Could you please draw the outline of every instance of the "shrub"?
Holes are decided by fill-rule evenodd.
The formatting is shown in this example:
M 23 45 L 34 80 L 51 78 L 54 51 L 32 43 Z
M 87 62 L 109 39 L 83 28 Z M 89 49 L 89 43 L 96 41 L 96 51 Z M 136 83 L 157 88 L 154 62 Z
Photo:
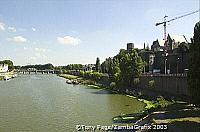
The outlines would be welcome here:
M 149 85 L 150 88 L 154 88 L 155 86 L 155 80 L 150 80 L 148 85 Z
M 140 81 L 140 79 L 138 78 L 134 78 L 133 83 L 134 81 L 134 85 L 138 85 Z
M 84 71 L 80 71 L 79 74 L 80 77 L 84 77 L 85 72 Z
M 111 82 L 110 84 L 110 88 L 113 89 L 116 87 L 116 83 L 115 82 Z

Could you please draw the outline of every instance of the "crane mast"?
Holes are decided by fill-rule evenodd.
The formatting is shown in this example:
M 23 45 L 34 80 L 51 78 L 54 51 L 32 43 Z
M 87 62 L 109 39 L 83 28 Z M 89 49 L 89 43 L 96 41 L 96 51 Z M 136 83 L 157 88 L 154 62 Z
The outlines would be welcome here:
M 169 17 L 165 15 L 164 18 L 164 24 L 163 22 L 164 30 L 164 41 L 166 41 L 166 18 Z

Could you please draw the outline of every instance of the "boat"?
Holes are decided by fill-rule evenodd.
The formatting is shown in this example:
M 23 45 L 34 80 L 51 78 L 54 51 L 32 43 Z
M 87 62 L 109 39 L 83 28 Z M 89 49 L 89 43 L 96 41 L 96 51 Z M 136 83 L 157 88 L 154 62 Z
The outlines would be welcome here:
M 75 85 L 78 85 L 79 83 L 77 79 L 76 79 L 71 82 Z
M 7 80 L 5 81 L 10 80 L 11 77 L 7 76 L 4 76 L 4 80 Z
M 72 84 L 72 81 L 68 79 L 67 78 L 66 83 L 71 84 Z
M 17 77 L 17 74 L 13 74 L 12 77 L 13 78 Z

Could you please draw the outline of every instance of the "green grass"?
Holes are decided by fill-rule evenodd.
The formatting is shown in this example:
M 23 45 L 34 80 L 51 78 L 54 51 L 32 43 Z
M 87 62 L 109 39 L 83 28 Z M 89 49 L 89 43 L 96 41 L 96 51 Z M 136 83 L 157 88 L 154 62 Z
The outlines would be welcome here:
M 77 76 L 76 76 L 68 74 L 59 74 L 59 76 L 67 79 L 77 79 L 79 77 Z
M 75 79 L 79 79 L 77 78 L 81 79 L 79 80 L 81 84 L 85 85 L 91 88 L 98 89 L 100 89 L 105 88 L 95 83 L 95 81 L 87 79 L 79 78 L 81 77 L 73 75 L 67 74 L 59 74 L 58 76 L 68 79 L 72 80 Z
M 149 101 L 144 99 L 138 99 L 138 101 L 140 101 L 146 104 L 145 109 L 149 109 L 157 107 L 156 106 L 153 101 Z M 129 95 L 125 95 L 130 98 L 134 98 L 137 99 L 137 97 Z

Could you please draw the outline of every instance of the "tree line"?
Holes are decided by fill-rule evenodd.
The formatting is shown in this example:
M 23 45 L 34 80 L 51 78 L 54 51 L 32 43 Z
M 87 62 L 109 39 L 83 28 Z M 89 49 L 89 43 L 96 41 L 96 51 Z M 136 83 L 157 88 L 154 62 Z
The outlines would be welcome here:
M 54 66 L 50 63 L 46 64 L 43 65 L 41 64 L 35 65 L 30 65 L 22 66 L 18 66 L 15 68 L 20 69 L 25 69 L 34 68 L 38 70 L 47 70 L 45 69 L 53 70 L 54 68 Z

